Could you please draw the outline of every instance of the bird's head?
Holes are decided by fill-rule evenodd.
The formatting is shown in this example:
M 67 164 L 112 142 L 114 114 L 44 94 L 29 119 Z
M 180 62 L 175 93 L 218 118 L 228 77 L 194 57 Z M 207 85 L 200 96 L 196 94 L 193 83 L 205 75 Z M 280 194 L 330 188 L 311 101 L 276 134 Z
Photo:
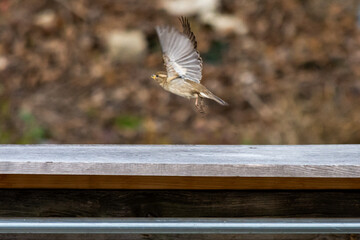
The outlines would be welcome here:
M 160 84 L 166 81 L 167 79 L 167 74 L 164 72 L 157 72 L 157 73 L 152 75 L 151 78 L 155 80 Z

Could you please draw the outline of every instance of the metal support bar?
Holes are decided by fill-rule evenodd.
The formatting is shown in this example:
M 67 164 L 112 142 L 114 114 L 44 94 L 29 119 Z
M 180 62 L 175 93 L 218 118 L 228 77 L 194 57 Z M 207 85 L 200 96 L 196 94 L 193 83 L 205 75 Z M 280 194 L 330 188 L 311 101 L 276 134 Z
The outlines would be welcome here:
M 90 233 L 145 234 L 312 234 L 341 234 L 360 233 L 360 218 L 356 219 L 255 219 L 235 219 L 213 218 L 203 218 L 199 219 L 191 218 L 126 218 L 119 219 L 107 218 L 8 218 L 0 218 L 0 233 L 65 233 L 69 234 Z

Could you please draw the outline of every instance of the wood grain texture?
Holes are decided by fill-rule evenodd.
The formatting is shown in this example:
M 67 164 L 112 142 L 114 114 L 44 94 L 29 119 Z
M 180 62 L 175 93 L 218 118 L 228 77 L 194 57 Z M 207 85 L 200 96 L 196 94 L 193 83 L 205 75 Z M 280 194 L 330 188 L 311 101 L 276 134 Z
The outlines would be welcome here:
M 330 145 L 264 146 L 216 146 L 202 145 L 198 146 L 186 145 L 24 145 L 2 145 L 0 149 L 0 174 L 38 174 L 71 175 L 158 176 L 221 177 L 259 177 L 326 178 L 360 178 L 360 145 Z
M 145 191 L 133 190 L 74 190 L 4 189 L 0 191 L 0 217 L 132 217 L 223 217 L 228 218 L 251 217 L 262 218 L 260 217 L 297 218 L 302 217 L 306 218 L 319 217 L 329 218 L 334 217 L 360 217 L 360 191 L 249 191 L 236 191 L 214 190 L 210 191 L 180 190 L 149 190 Z
M 295 190 L 336 189 L 360 189 L 360 178 L 299 178 L 249 177 L 201 177 L 167 176 L 121 176 L 87 175 L 33 175 L 29 174 L 23 175 L 4 174 L 0 176 L 0 188 L 37 188 L 60 189 L 170 189 L 209 190 L 219 190 L 223 189 L 234 190 L 268 190 L 272 189 L 285 190 Z

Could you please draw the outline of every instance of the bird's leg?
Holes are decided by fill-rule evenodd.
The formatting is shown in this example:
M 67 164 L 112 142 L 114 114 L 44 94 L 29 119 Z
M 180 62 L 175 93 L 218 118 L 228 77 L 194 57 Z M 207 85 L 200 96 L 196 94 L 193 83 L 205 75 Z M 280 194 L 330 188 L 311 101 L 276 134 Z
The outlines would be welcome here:
M 197 110 L 201 113 L 205 113 L 205 111 L 203 105 L 203 98 L 198 95 L 196 97 L 195 105 Z

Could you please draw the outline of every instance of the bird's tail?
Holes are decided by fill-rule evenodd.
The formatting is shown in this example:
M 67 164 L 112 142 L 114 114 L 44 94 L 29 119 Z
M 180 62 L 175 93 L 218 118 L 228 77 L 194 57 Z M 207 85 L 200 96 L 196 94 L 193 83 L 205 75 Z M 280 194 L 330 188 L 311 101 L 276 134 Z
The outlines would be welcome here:
M 223 100 L 208 90 L 205 92 L 201 92 L 200 95 L 201 97 L 205 97 L 206 98 L 211 99 L 222 105 L 226 106 L 229 104 L 227 103 Z

